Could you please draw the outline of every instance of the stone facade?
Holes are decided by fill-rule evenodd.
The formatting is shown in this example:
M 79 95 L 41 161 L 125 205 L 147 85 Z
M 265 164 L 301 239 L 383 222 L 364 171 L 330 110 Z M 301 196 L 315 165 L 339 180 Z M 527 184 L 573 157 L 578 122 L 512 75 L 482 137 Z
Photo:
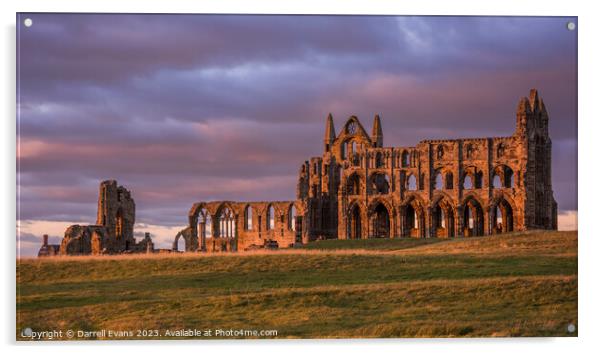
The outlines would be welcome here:
M 153 252 L 154 246 L 149 233 L 146 234 L 144 239 L 137 243 L 134 237 L 135 209 L 135 203 L 129 191 L 124 186 L 119 186 L 115 180 L 100 182 L 98 204 L 97 221 L 95 225 L 71 225 L 65 232 L 61 245 L 48 245 L 46 237 L 38 256 L 48 256 L 57 254 L 47 251 L 51 248 L 57 248 L 60 255 L 89 255 L 143 252 Z
M 265 247 L 290 247 L 297 243 L 301 242 L 302 228 L 302 218 L 299 214 L 304 214 L 304 204 L 300 201 L 252 202 L 215 201 L 195 203 L 190 210 L 188 216 L 189 226 L 177 234 L 173 244 L 173 251 L 178 250 L 177 245 L 181 236 L 185 241 L 185 251 L 225 252 Z
M 179 237 L 184 237 L 187 251 L 231 251 L 270 246 L 288 247 L 322 238 L 352 239 L 356 238 L 441 237 L 476 236 L 533 229 L 557 229 L 557 208 L 551 185 L 551 142 L 548 132 L 549 117 L 543 101 L 534 88 L 529 96 L 520 99 L 516 114 L 516 129 L 512 136 L 463 139 L 423 140 L 415 146 L 399 147 L 384 147 L 380 116 L 376 115 L 369 135 L 356 116 L 350 116 L 337 136 L 331 114 L 327 118 L 322 157 L 311 157 L 300 166 L 295 201 L 277 202 L 242 202 L 222 201 L 194 203 L 188 215 L 189 226 L 177 235 L 173 245 L 176 249 Z

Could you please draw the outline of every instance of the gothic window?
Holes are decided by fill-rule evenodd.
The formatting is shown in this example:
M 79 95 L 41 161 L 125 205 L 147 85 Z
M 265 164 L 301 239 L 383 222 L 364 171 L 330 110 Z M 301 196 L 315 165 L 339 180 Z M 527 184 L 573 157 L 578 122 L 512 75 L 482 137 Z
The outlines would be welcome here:
M 271 205 L 270 205 L 268 210 L 268 214 L 266 226 L 268 230 L 270 230 L 274 229 L 275 223 L 275 211 L 273 206 Z
M 294 231 L 295 231 L 295 225 L 296 213 L 296 209 L 294 205 L 291 205 L 289 209 L 288 218 L 288 229 Z
M 493 188 L 496 189 L 502 188 L 502 185 L 500 176 L 496 174 L 493 179 Z
M 499 158 L 503 157 L 503 156 L 505 152 L 505 147 L 504 143 L 499 143 L 497 149 L 497 157 Z
M 252 230 L 252 226 L 253 210 L 251 206 L 249 204 L 245 209 L 245 230 L 250 231 L 248 230 Z
M 378 194 L 387 194 L 389 193 L 390 185 L 390 179 L 388 175 L 381 173 L 377 173 L 372 176 L 372 189 L 373 193 Z
M 235 227 L 234 219 L 234 215 L 229 208 L 225 207 L 222 211 L 219 218 L 219 230 L 220 232 L 218 236 L 228 238 L 234 237 Z
M 448 189 L 453 189 L 453 174 L 450 172 L 448 172 L 445 176 L 445 188 Z
M 123 217 L 123 212 L 121 208 L 119 208 L 116 217 L 116 223 L 115 234 L 117 239 L 121 239 L 123 236 L 123 222 L 124 224 Z
M 347 126 L 347 133 L 350 134 L 355 134 L 356 130 L 356 126 L 355 122 L 351 121 Z
M 380 168 L 383 167 L 383 157 L 381 152 L 380 151 L 376 153 L 375 160 L 375 166 L 376 168 Z
M 408 167 L 410 163 L 410 159 L 409 154 L 408 152 L 404 150 L 402 154 L 402 167 Z
M 466 147 L 466 157 L 467 159 L 471 159 L 473 157 L 474 153 L 474 148 L 472 144 L 468 144 Z
M 438 190 L 442 190 L 443 188 L 444 183 L 442 175 L 440 172 L 438 172 L 435 177 L 435 189 Z
M 437 159 L 442 159 L 444 155 L 444 147 L 441 145 L 440 144 L 437 148 L 437 154 L 436 152 Z
M 407 189 L 413 191 L 417 190 L 417 184 L 416 177 L 412 174 L 411 174 L 408 179 L 407 184 Z
M 473 189 L 473 183 L 472 176 L 468 174 L 466 174 L 464 178 L 463 187 L 465 189 Z

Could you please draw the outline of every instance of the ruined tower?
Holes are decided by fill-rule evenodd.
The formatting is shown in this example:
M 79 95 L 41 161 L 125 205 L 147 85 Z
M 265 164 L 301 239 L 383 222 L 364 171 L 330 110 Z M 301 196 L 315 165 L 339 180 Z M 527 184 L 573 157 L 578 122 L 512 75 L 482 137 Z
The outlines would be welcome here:
M 60 246 L 60 255 L 108 254 L 128 252 L 152 252 L 155 248 L 149 235 L 137 243 L 134 237 L 135 209 L 135 204 L 129 190 L 122 186 L 119 186 L 115 180 L 108 180 L 100 183 L 99 190 L 97 217 L 96 225 L 72 225 L 66 230 Z
M 115 180 L 102 181 L 99 187 L 99 192 L 97 218 L 97 224 L 106 227 L 108 239 L 106 241 L 106 246 L 111 249 L 128 250 L 134 243 L 135 203 L 129 191 L 124 186 L 119 186 Z
M 548 130 L 549 118 L 544 102 L 540 97 L 536 89 L 532 89 L 528 98 L 524 97 L 520 100 L 517 110 L 517 124 L 515 135 L 520 143 L 522 149 L 521 160 L 521 169 L 524 173 L 524 189 L 525 193 L 524 210 L 524 218 L 525 228 L 557 229 L 557 205 L 553 196 L 551 177 L 551 141 Z

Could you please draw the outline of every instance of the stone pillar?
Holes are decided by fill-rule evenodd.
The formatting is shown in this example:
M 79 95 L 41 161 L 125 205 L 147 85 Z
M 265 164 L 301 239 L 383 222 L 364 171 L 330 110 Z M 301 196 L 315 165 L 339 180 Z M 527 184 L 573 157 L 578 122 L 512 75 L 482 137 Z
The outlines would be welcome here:
M 399 212 L 399 222 L 400 236 L 402 239 L 405 235 L 406 237 L 406 219 L 405 221 L 406 215 L 406 206 L 401 206 Z
M 426 214 L 425 221 L 426 225 L 425 226 L 425 237 L 428 238 L 433 236 L 433 214 L 432 209 L 433 208 L 429 207 L 426 210 Z
M 457 214 L 456 223 L 455 228 L 456 226 L 456 236 L 465 236 L 463 235 L 464 223 L 464 208 L 461 206 L 457 206 L 456 210 Z
M 488 233 L 486 234 L 490 235 L 494 234 L 494 228 L 496 227 L 496 223 L 495 216 L 496 206 L 494 205 L 489 207 L 488 217 L 486 219 L 488 222 Z

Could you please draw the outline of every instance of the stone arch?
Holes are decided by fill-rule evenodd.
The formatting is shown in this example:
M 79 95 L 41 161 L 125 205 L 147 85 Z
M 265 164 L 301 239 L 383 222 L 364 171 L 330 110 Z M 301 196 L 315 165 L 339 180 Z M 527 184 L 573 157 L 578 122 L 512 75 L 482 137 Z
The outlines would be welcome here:
M 198 248 L 195 241 L 196 239 L 196 234 L 192 232 L 194 231 L 192 227 L 187 227 L 177 233 L 174 239 L 172 246 L 172 250 L 174 251 L 187 252 L 194 251 Z M 180 250 L 178 244 L 181 238 L 185 239 L 184 240 L 184 249 Z
M 370 183 L 370 194 L 389 194 L 391 190 L 391 181 L 390 177 L 387 173 L 381 172 L 375 172 L 371 174 L 369 179 Z
M 244 208 L 244 229 L 245 231 L 249 231 L 253 230 L 253 208 L 251 204 L 246 204 Z
M 514 178 L 514 171 L 508 166 L 504 164 L 499 164 L 492 170 L 492 174 L 491 178 L 492 182 L 491 188 L 497 189 L 500 188 L 513 188 L 515 183 Z
M 475 189 L 482 189 L 483 174 L 481 170 L 474 166 L 469 166 L 464 168 L 463 167 L 462 184 L 462 188 L 466 190 Z
M 387 238 L 391 237 L 394 224 L 393 220 L 394 210 L 392 206 L 384 199 L 378 198 L 371 202 L 368 208 L 368 237 L 373 238 Z
M 366 213 L 360 202 L 353 202 L 347 209 L 347 221 L 346 230 L 348 239 L 359 239 L 364 238 L 364 230 L 365 226 L 363 222 L 366 218 Z
M 495 197 L 490 205 L 489 212 L 489 217 L 491 229 L 491 233 L 494 234 L 510 232 L 514 231 L 515 226 L 514 225 L 516 217 L 516 208 L 512 199 L 503 195 L 499 195 Z
M 215 232 L 214 233 L 215 236 L 221 238 L 232 238 L 236 237 L 236 221 L 237 217 L 234 206 L 228 202 L 223 202 L 217 209 L 215 217 L 216 225 L 214 225 Z
M 438 194 L 433 200 L 431 207 L 431 235 L 438 237 L 455 237 L 455 221 L 457 216 L 450 198 L 444 194 Z
M 296 226 L 297 210 L 294 203 L 291 203 L 288 208 L 287 216 L 288 214 L 287 222 L 288 230 L 295 231 L 296 231 Z
M 476 195 L 467 195 L 461 205 L 462 215 L 462 223 L 461 227 L 463 236 L 481 236 L 485 234 L 485 220 L 484 216 L 485 214 L 482 206 L 484 205 Z
M 270 204 L 267 205 L 266 210 L 266 230 L 273 230 L 275 229 L 276 221 L 276 209 L 274 205 L 270 203 Z
M 415 195 L 413 195 L 405 199 L 400 208 L 401 228 L 401 232 L 402 236 L 413 237 L 424 237 L 425 233 L 425 205 L 421 198 Z

